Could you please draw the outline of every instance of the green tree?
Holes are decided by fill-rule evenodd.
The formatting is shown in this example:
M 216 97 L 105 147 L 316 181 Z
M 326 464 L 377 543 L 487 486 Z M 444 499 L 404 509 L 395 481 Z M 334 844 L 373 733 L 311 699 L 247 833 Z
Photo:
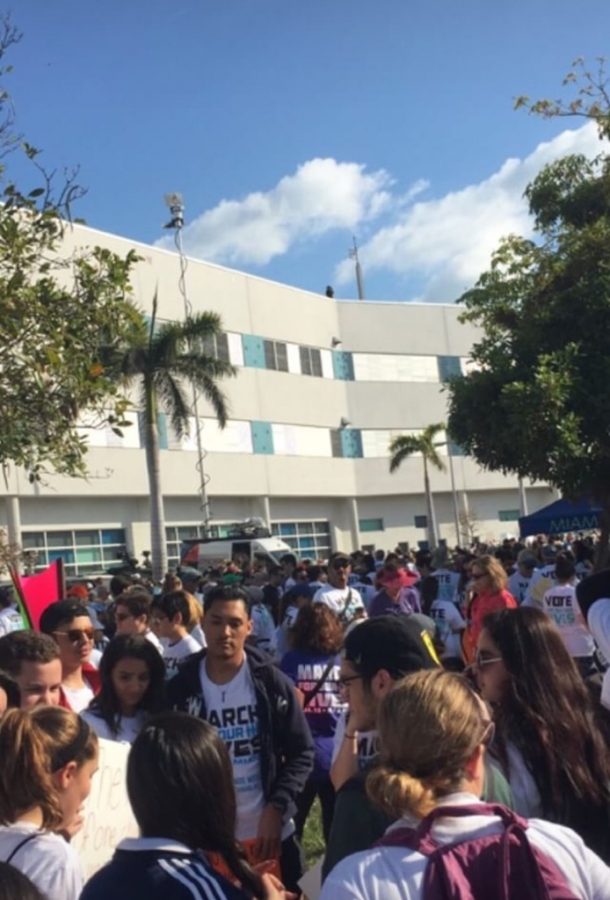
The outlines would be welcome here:
M 177 438 L 188 434 L 192 410 L 186 395 L 187 385 L 191 386 L 211 404 L 220 427 L 224 429 L 228 415 L 226 398 L 218 385 L 220 379 L 233 376 L 236 370 L 232 365 L 214 357 L 207 349 L 209 339 L 221 332 L 221 320 L 217 314 L 209 312 L 194 314 L 182 322 L 164 322 L 157 326 L 157 299 L 155 295 L 152 318 L 148 324 L 142 319 L 134 329 L 128 346 L 118 355 L 114 354 L 113 369 L 120 371 L 124 385 L 137 387 L 142 414 L 143 432 L 150 492 L 151 547 L 153 577 L 157 580 L 162 579 L 167 569 L 167 559 L 163 494 L 161 482 L 159 437 L 159 413 L 166 412 Z
M 449 386 L 449 430 L 456 441 L 484 467 L 552 483 L 568 498 L 587 497 L 602 507 L 600 548 L 596 565 L 607 565 L 610 530 L 610 215 L 610 157 L 602 153 L 595 161 L 576 154 L 547 165 L 527 188 L 526 195 L 535 224 L 536 240 L 511 235 L 503 240 L 492 257 L 491 266 L 460 299 L 466 309 L 461 319 L 481 326 L 482 336 L 472 349 L 474 368 L 467 376 L 453 380 Z M 517 101 L 544 115 L 563 114 L 587 115 L 597 121 L 602 134 L 608 125 L 609 104 L 602 94 L 593 95 L 590 81 L 585 83 L 583 105 L 572 109 L 559 101 Z
M 390 460 L 390 472 L 394 474 L 404 460 L 416 453 L 420 453 L 423 461 L 424 477 L 424 488 L 427 510 L 428 540 L 432 549 L 437 546 L 439 538 L 433 497 L 430 484 L 429 473 L 429 465 L 440 471 L 445 471 L 445 466 L 436 448 L 442 445 L 434 441 L 444 429 L 444 425 L 440 423 L 427 426 L 419 435 L 399 435 L 392 439 L 389 446 Z
M 0 156 L 5 160 L 0 167 L 0 404 L 2 423 L 0 430 L 0 466 L 12 463 L 24 467 L 34 481 L 47 468 L 70 475 L 85 474 L 86 443 L 76 428 L 81 412 L 97 413 L 99 422 L 109 419 L 114 428 L 120 426 L 127 403 L 116 382 L 100 363 L 103 353 L 126 338 L 138 313 L 130 302 L 130 272 L 137 257 L 130 252 L 125 259 L 100 248 L 68 255 L 63 240 L 69 225 L 71 202 L 83 193 L 75 181 L 77 172 L 67 173 L 58 188 L 39 162 L 39 152 L 16 135 L 10 96 L 2 84 L 0 88 Z M 7 167 L 15 152 L 25 153 L 41 185 L 25 194 L 11 181 Z M 4 80 L 11 68 L 4 63 L 7 51 L 21 38 L 8 19 L 0 17 L 0 79 Z

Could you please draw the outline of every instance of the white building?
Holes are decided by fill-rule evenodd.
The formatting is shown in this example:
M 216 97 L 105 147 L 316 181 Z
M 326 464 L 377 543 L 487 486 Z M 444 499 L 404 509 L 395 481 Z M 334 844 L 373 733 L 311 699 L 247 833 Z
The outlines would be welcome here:
M 274 530 L 304 556 L 326 556 L 331 548 L 348 550 L 365 545 L 392 550 L 400 541 L 415 546 L 426 537 L 422 460 L 413 456 L 394 475 L 389 475 L 388 442 L 396 434 L 416 431 L 447 418 L 443 380 L 464 369 L 477 331 L 459 322 L 456 305 L 371 302 L 343 302 L 192 259 L 186 277 L 192 309 L 220 312 L 225 330 L 216 351 L 238 368 L 238 377 L 224 382 L 230 403 L 230 424 L 220 432 L 205 405 L 200 406 L 213 522 L 223 525 L 255 515 L 270 521 Z M 113 562 L 123 545 L 138 556 L 149 547 L 148 486 L 136 411 L 122 440 L 107 429 L 88 431 L 90 443 L 88 480 L 48 475 L 42 484 L 31 485 L 23 473 L 11 472 L 4 519 L 25 548 L 38 549 L 40 566 L 61 555 L 69 574 L 94 574 Z M 473 460 L 451 450 L 459 513 L 469 513 L 474 532 L 484 539 L 517 533 L 519 498 L 517 479 L 482 471 Z M 181 538 L 195 535 L 201 519 L 195 438 L 177 442 L 162 416 L 162 479 L 170 560 L 175 562 Z M 183 318 L 183 303 L 178 289 L 179 259 L 177 254 L 76 225 L 66 241 L 76 247 L 98 244 L 122 254 L 133 248 L 142 256 L 133 275 L 136 302 L 147 312 L 157 288 L 160 319 Z M 449 467 L 446 473 L 431 472 L 440 535 L 452 546 L 457 540 Z M 527 485 L 529 509 L 539 508 L 554 498 L 548 486 Z

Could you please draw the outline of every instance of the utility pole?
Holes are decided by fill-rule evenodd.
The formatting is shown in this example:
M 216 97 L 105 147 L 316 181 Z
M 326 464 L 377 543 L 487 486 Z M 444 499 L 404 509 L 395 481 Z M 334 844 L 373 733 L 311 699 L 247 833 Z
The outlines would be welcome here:
M 363 277 L 361 265 L 359 260 L 358 247 L 356 237 L 353 235 L 353 246 L 349 251 L 349 257 L 355 261 L 355 270 L 358 296 L 359 301 L 365 300 Z

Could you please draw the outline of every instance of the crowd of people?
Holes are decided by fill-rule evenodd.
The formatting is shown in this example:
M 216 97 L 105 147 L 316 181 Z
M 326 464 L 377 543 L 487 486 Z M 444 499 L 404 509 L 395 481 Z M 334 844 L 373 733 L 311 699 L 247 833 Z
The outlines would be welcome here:
M 127 576 L 76 582 L 42 613 L 39 630 L 26 630 L 8 589 L 0 592 L 0 882 L 12 885 L 9 897 L 63 900 L 297 897 L 304 866 L 301 843 L 306 822 L 317 800 L 324 843 L 321 900 L 380 898 L 610 898 L 610 571 L 593 573 L 593 543 L 580 535 L 539 539 L 525 546 L 509 539 L 497 547 L 409 552 L 333 553 L 328 560 L 230 561 L 203 574 L 191 569 L 168 574 L 162 586 Z M 98 739 L 128 744 L 127 794 L 141 834 L 120 842 L 111 861 L 83 885 L 80 861 L 70 841 L 82 825 L 82 811 L 98 762 Z

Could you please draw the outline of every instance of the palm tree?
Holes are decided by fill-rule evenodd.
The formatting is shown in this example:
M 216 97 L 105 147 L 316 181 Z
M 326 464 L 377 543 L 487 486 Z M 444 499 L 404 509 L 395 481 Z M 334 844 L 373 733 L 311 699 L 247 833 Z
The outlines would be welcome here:
M 189 418 L 194 413 L 184 390 L 188 384 L 210 402 L 221 429 L 226 425 L 228 414 L 226 397 L 216 383 L 219 379 L 235 375 L 236 371 L 232 365 L 216 358 L 207 351 L 205 341 L 221 331 L 221 319 L 216 313 L 208 312 L 191 315 L 182 322 L 165 322 L 157 326 L 157 295 L 155 294 L 151 321 L 147 324 L 143 317 L 135 325 L 130 345 L 122 350 L 116 363 L 125 386 L 137 385 L 144 428 L 144 440 L 150 495 L 151 549 L 153 577 L 161 581 L 167 569 L 167 557 L 163 494 L 161 485 L 158 416 L 161 409 L 167 413 L 172 427 L 178 439 L 189 433 Z
M 445 466 L 440 457 L 437 448 L 445 444 L 441 443 L 435 443 L 435 439 L 445 428 L 445 424 L 440 423 L 427 426 L 419 435 L 399 435 L 392 439 L 389 446 L 390 460 L 390 473 L 396 472 L 404 460 L 416 453 L 421 453 L 424 467 L 424 484 L 427 508 L 428 538 L 431 550 L 438 545 L 438 530 L 435 513 L 433 498 L 430 486 L 429 473 L 429 464 L 440 471 L 445 471 Z

